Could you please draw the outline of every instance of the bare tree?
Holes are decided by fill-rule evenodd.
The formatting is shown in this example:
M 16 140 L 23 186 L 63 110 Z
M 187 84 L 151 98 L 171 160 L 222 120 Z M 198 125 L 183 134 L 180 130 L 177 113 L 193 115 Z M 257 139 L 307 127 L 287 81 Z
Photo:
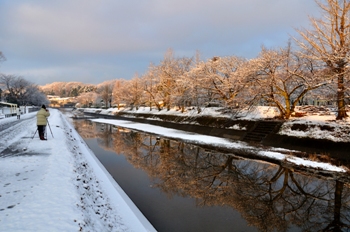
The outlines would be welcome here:
M 348 117 L 345 106 L 345 84 L 346 84 L 349 72 L 350 38 L 350 17 L 349 19 L 350 11 L 350 0 L 326 0 L 324 4 L 317 0 L 315 0 L 316 2 L 323 12 L 323 18 L 321 19 L 310 18 L 312 29 L 297 30 L 304 40 L 296 40 L 301 48 L 306 52 L 306 56 L 312 59 L 322 61 L 326 67 L 330 69 L 332 75 L 331 77 L 336 79 L 337 85 L 337 102 L 338 114 L 336 118 L 338 120 Z
M 293 52 L 289 42 L 286 48 L 276 49 L 271 49 L 269 50 L 263 47 L 259 57 L 251 62 L 255 63 L 257 71 L 257 77 L 255 84 L 259 86 L 259 94 L 264 103 L 277 107 L 280 113 L 280 117 L 286 119 L 290 118 L 300 100 L 310 91 L 328 83 L 319 77 L 325 73 L 320 71 L 315 62 L 301 57 L 298 52 Z
M 202 61 L 201 62 L 198 51 L 195 57 L 194 65 L 191 70 L 186 74 L 187 78 L 188 85 L 190 88 L 189 92 L 191 93 L 190 97 L 191 105 L 196 107 L 198 113 L 202 113 L 202 108 L 206 107 L 213 102 L 218 101 L 218 97 L 215 91 L 212 90 L 212 83 L 210 77 L 210 73 L 207 72 L 211 69 L 207 69 L 208 63 L 212 63 L 212 60 Z
M 126 81 L 121 79 L 117 79 L 115 82 L 113 90 L 113 103 L 115 103 L 117 105 L 118 109 L 119 110 L 123 101 L 123 88 L 125 88 L 126 82 Z
M 181 113 L 185 111 L 185 106 L 186 106 L 190 105 L 191 99 L 191 82 L 190 82 L 187 74 L 189 73 L 193 65 L 193 60 L 192 58 L 182 57 L 183 58 L 178 58 L 176 61 L 176 76 L 174 94 L 174 104 L 175 104 L 181 109 Z
M 0 78 L 0 82 L 5 86 L 6 90 L 5 99 L 9 102 L 17 104 L 23 104 L 23 100 L 26 95 L 26 91 L 27 89 L 31 84 L 27 81 L 21 77 L 20 77 L 13 75 L 7 75 L 3 74 Z
M 157 87 L 157 92 L 163 102 L 168 111 L 174 105 L 176 100 L 175 97 L 176 86 L 176 82 L 183 73 L 183 67 L 181 63 L 181 58 L 175 58 L 172 49 L 169 49 L 165 54 L 164 58 L 161 63 L 157 67 L 156 74 L 159 79 L 159 83 Z
M 112 97 L 113 89 L 114 85 L 114 81 L 108 81 L 101 83 L 98 88 L 98 92 L 100 95 L 104 103 L 106 108 L 111 107 Z
M 81 104 L 81 105 L 86 107 L 90 107 L 94 104 L 96 103 L 96 99 L 98 98 L 97 93 L 93 92 L 83 92 L 85 93 L 81 93 L 77 98 L 77 102 Z
M 142 103 L 143 103 L 144 99 L 144 89 L 142 84 L 142 80 L 139 78 L 137 74 L 136 74 L 134 78 L 127 82 L 127 83 L 125 86 L 123 93 L 123 100 L 131 106 L 131 108 L 132 110 L 134 106 L 137 110 Z
M 234 56 L 227 57 L 214 57 L 205 62 L 200 63 L 195 70 L 196 75 L 200 82 L 200 87 L 207 91 L 205 93 L 201 93 L 202 97 L 205 98 L 211 103 L 217 104 L 230 110 L 231 113 L 236 114 L 241 109 L 248 105 L 252 101 L 248 93 L 249 93 L 253 87 L 251 72 L 247 66 L 249 62 L 245 59 Z M 206 96 L 202 95 L 206 94 Z
M 201 113 L 202 112 L 202 108 L 205 107 L 206 103 L 211 102 L 212 98 L 211 99 L 212 95 L 206 86 L 205 82 L 207 81 L 206 75 L 201 71 L 203 71 L 202 69 L 204 65 L 204 62 L 200 60 L 200 55 L 199 51 L 197 51 L 194 59 L 193 66 L 186 74 L 186 76 L 187 84 L 189 88 L 188 92 L 189 96 L 188 101 L 190 101 L 191 105 L 196 107 L 197 111 L 197 113 Z
M 152 109 L 153 104 L 158 110 L 159 112 L 162 108 L 162 107 L 160 103 L 161 99 L 159 94 L 158 93 L 158 88 L 160 80 L 159 78 L 158 71 L 156 66 L 152 64 L 151 63 L 149 69 L 147 72 L 142 78 L 143 80 L 143 84 L 144 90 L 147 96 L 148 96 L 148 100 L 147 101 L 151 111 Z
M 29 85 L 26 91 L 27 93 L 25 98 L 22 102 L 23 105 L 37 105 L 39 106 L 43 104 L 47 105 L 50 104 L 50 101 L 49 101 L 44 93 L 40 91 L 40 89 L 35 85 Z
M 40 90 L 37 86 L 21 77 L 13 75 L 8 75 L 2 74 L 0 77 L 0 85 L 4 86 L 4 98 L 9 102 L 21 105 L 27 105 L 32 104 L 37 105 L 46 104 L 49 102 L 44 94 Z

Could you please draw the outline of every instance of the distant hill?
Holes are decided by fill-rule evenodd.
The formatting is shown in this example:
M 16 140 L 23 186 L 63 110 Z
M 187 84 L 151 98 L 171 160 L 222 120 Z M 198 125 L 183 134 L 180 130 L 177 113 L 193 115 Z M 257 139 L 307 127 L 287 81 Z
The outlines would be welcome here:
M 82 93 L 88 92 L 92 92 L 96 91 L 98 85 L 91 84 L 87 84 L 80 82 L 52 82 L 54 83 L 43 85 L 45 86 L 39 86 L 40 89 L 47 95 L 54 95 L 62 97 L 74 97 L 78 96 Z

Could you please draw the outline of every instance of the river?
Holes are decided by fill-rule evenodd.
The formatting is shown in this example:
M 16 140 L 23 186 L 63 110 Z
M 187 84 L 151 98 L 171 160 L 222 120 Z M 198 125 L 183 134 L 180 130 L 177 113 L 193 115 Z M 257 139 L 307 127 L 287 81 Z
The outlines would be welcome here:
M 349 183 L 332 177 L 296 171 L 292 168 L 284 167 L 264 161 L 245 159 L 234 154 L 215 151 L 179 141 L 160 138 L 155 135 L 138 132 L 105 124 L 96 123 L 86 120 L 75 120 L 74 124 L 76 129 L 111 175 L 141 211 L 158 231 L 211 231 L 289 231 L 350 231 L 350 192 Z

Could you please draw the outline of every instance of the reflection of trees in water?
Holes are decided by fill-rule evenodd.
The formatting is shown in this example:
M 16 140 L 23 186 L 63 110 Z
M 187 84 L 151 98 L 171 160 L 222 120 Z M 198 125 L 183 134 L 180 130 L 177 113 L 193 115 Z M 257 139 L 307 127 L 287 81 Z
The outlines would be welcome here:
M 96 126 L 98 126 L 98 125 L 90 121 L 80 120 L 75 120 L 74 122 L 75 128 L 83 138 L 95 138 L 96 136 Z
M 350 192 L 348 186 L 342 182 L 331 179 L 319 178 L 299 174 L 290 169 L 277 165 L 241 159 L 233 155 L 214 152 L 181 142 L 162 139 L 157 141 L 156 136 L 121 130 L 113 131 L 103 130 L 110 135 L 102 135 L 100 131 L 95 134 L 105 141 L 102 143 L 119 154 L 122 152 L 133 165 L 146 171 L 154 179 L 155 185 L 170 196 L 174 195 L 189 196 L 197 199 L 197 205 L 202 206 L 225 205 L 232 207 L 239 211 L 249 224 L 258 228 L 262 231 L 287 231 L 291 226 L 296 226 L 306 231 L 347 231 L 350 227 Z

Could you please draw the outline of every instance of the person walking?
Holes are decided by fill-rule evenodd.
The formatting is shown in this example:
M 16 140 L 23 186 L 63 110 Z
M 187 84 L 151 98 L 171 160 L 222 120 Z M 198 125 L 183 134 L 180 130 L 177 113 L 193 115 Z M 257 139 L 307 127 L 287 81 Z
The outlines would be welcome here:
M 40 140 L 47 140 L 44 135 L 45 129 L 46 129 L 47 121 L 47 117 L 51 116 L 50 115 L 50 112 L 47 110 L 45 105 L 42 105 L 42 107 L 37 113 L 37 124 L 39 136 Z
M 20 119 L 21 111 L 19 107 L 18 107 L 16 111 L 17 117 L 17 119 Z

